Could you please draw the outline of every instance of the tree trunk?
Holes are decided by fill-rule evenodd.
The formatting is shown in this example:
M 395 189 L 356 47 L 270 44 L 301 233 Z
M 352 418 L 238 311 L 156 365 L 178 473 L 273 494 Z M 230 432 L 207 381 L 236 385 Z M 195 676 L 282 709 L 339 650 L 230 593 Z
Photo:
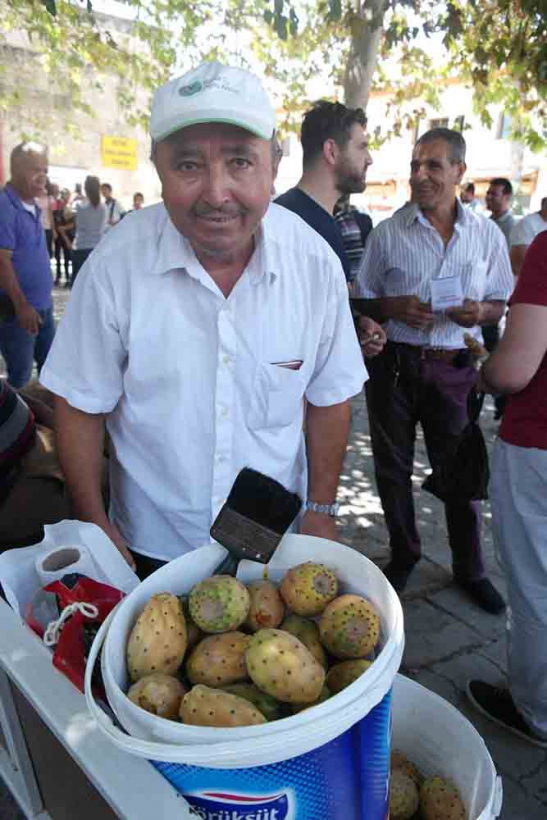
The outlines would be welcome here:
M 366 5 L 366 16 L 363 8 L 354 14 L 350 24 L 351 30 L 351 44 L 345 71 L 344 88 L 345 104 L 352 108 L 359 107 L 366 109 L 373 77 L 376 68 L 378 52 L 383 31 L 382 24 L 387 5 L 386 0 L 367 0 Z

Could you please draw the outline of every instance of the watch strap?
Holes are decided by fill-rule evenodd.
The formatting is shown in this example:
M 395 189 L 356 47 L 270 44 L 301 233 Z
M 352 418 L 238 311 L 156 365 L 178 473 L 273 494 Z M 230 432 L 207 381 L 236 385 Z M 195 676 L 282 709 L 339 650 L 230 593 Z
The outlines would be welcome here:
M 337 501 L 331 504 L 321 504 L 316 502 L 312 500 L 307 500 L 305 504 L 305 509 L 310 511 L 328 515 L 334 517 L 338 514 L 340 505 Z

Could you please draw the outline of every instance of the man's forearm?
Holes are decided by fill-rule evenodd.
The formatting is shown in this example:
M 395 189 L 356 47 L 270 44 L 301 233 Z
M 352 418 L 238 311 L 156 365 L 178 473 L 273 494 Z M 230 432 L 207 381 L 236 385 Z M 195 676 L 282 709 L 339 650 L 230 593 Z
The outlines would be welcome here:
M 507 302 L 500 300 L 494 301 L 484 301 L 480 303 L 480 326 L 488 326 L 497 324 L 503 314 Z
M 15 308 L 27 302 L 26 298 L 19 284 L 12 262 L 3 254 L 0 258 L 0 289 L 5 291 L 12 302 Z
M 349 400 L 339 404 L 326 407 L 316 406 L 308 403 L 306 418 L 306 433 L 308 468 L 308 498 L 320 504 L 332 504 L 336 498 L 339 479 L 346 451 L 350 428 L 351 414 L 351 406 Z
M 102 470 L 102 453 L 104 434 L 104 416 L 100 414 L 89 414 L 73 408 L 63 398 L 55 397 L 55 428 L 59 462 L 63 471 L 77 518 L 94 523 L 103 528 L 109 525 L 101 490 Z

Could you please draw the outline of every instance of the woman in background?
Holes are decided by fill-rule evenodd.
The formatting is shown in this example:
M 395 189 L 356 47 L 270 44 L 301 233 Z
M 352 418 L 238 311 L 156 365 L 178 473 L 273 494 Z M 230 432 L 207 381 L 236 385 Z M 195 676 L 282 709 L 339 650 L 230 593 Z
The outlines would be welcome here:
M 484 392 L 509 395 L 493 457 L 490 491 L 494 539 L 498 558 L 506 576 L 509 603 L 508 632 L 508 687 L 500 687 L 478 680 L 468 681 L 467 694 L 474 706 L 493 721 L 537 746 L 547 747 L 547 485 L 547 231 L 538 235 L 529 248 L 511 301 L 505 332 L 498 345 L 483 367 L 477 388 Z
M 87 176 L 84 185 L 86 198 L 74 204 L 75 237 L 73 244 L 73 262 L 72 285 L 80 269 L 103 235 L 106 222 L 106 206 L 101 202 L 100 183 L 99 178 L 95 176 Z

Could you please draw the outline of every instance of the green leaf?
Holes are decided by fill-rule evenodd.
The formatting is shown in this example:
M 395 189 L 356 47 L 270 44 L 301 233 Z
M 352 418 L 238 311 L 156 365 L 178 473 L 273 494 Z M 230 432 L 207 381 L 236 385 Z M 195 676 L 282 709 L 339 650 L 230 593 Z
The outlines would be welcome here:
M 43 3 L 50 15 L 54 16 L 55 17 L 57 13 L 56 4 L 56 0 L 43 0 Z

